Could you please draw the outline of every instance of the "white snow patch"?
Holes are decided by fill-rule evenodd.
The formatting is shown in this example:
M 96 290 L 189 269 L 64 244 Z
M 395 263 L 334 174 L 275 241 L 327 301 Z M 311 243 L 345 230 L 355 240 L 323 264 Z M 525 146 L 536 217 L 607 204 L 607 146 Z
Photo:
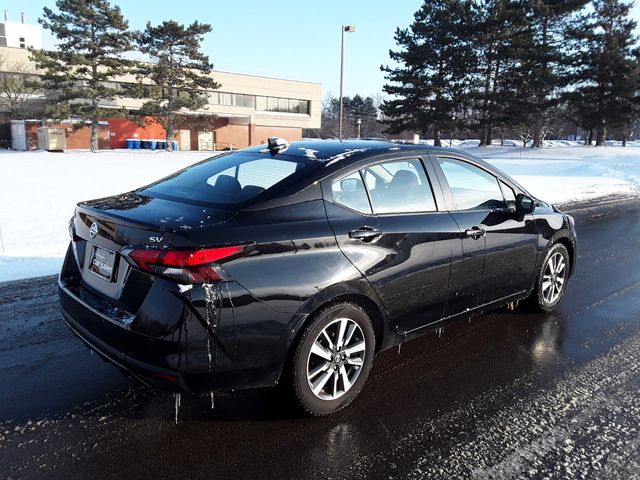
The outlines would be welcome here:
M 211 156 L 212 152 L 198 152 L 130 151 L 126 150 L 104 151 L 98 154 L 82 151 L 72 151 L 63 153 L 35 152 L 16 152 L 0 150 L 0 282 L 58 273 L 69 242 L 68 225 L 76 204 L 80 201 L 122 193 L 150 183 L 173 172 Z
M 152 182 L 177 170 L 211 156 L 212 152 L 163 152 L 116 150 L 94 154 L 82 151 L 71 151 L 63 153 L 0 151 L 0 282 L 58 273 L 68 244 L 68 223 L 77 202 L 122 193 Z M 609 142 L 610 146 L 597 148 L 580 146 L 580 142 L 566 141 L 547 141 L 545 148 L 535 149 L 512 146 L 478 147 L 478 140 L 453 140 L 453 145 L 483 158 L 512 176 L 533 194 L 551 203 L 566 203 L 622 194 L 637 194 L 640 189 L 640 142 L 630 142 L 627 148 L 618 147 L 616 142 Z M 520 145 L 517 141 L 510 140 L 507 144 Z
M 593 147 L 575 146 L 577 142 L 563 141 L 554 141 L 553 146 L 537 149 L 517 147 L 462 147 L 467 151 L 479 156 L 517 180 L 535 196 L 552 203 L 566 203 L 608 197 L 614 195 L 637 195 L 640 191 L 640 148 L 634 143 L 627 147 Z

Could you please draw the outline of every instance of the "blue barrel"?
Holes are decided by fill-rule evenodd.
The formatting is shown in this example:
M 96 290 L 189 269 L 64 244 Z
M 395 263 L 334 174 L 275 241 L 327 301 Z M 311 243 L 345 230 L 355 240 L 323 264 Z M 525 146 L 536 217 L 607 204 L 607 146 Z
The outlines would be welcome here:
M 134 149 L 139 150 L 141 147 L 141 141 L 137 139 L 135 140 L 134 141 Z
M 134 140 L 130 139 L 127 139 L 126 141 L 128 150 L 129 149 L 133 149 L 134 147 Z
M 166 141 L 158 141 L 158 148 L 161 149 L 166 149 Z
M 151 150 L 156 150 L 157 141 L 153 140 L 150 140 L 149 142 L 149 146 Z
M 174 151 L 175 151 L 179 150 L 179 145 L 177 141 L 173 141 L 172 143 L 172 147 Z

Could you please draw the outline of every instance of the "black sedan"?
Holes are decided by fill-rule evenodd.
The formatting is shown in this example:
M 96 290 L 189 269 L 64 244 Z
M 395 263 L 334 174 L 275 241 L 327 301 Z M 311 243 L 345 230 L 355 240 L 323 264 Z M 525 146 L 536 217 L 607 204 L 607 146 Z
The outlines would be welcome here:
M 309 141 L 288 143 L 271 138 L 269 144 L 217 156 L 189 167 L 148 186 L 121 195 L 79 203 L 68 229 L 72 238 L 58 283 L 63 316 L 72 331 L 101 356 L 148 385 L 176 392 L 203 392 L 270 386 L 285 382 L 308 414 L 325 415 L 346 407 L 362 389 L 376 353 L 482 311 L 523 301 L 543 311 L 552 311 L 563 297 L 577 257 L 574 219 L 531 195 L 515 181 L 478 158 L 456 150 L 376 141 Z

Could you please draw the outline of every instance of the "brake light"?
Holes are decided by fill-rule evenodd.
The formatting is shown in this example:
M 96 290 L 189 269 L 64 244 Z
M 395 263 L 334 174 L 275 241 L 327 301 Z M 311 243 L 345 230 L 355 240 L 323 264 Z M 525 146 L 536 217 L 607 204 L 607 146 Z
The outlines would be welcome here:
M 138 267 L 147 272 L 172 278 L 182 283 L 193 283 L 216 282 L 224 279 L 224 274 L 218 264 L 222 261 L 238 256 L 245 251 L 246 246 L 228 246 L 216 248 L 189 250 L 135 249 L 129 252 L 128 256 Z

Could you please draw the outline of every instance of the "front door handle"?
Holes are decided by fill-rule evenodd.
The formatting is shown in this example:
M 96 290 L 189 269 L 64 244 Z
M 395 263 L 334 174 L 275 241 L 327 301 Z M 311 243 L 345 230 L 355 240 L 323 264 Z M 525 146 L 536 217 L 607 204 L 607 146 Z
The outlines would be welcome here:
M 353 239 L 357 239 L 361 240 L 365 242 L 371 241 L 379 236 L 383 233 L 381 231 L 373 227 L 364 226 L 357 229 L 348 232 L 349 237 Z
M 486 233 L 484 229 L 477 227 L 472 227 L 472 228 L 465 230 L 465 235 L 472 238 L 477 239 L 478 239 L 484 236 L 485 234 Z

